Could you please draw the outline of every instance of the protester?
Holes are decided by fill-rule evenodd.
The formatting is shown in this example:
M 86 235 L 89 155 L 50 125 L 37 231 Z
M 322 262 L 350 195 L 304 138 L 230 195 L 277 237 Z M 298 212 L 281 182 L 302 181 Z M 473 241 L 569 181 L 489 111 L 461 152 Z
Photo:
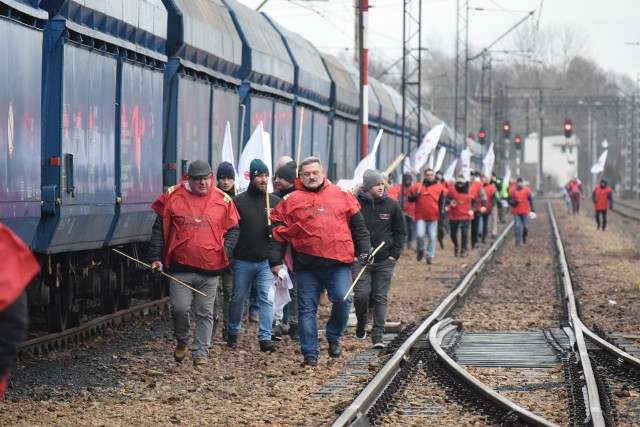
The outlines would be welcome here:
M 484 245 L 490 229 L 492 239 L 495 238 L 497 234 L 497 223 L 496 216 L 494 213 L 494 208 L 500 204 L 497 188 L 490 181 L 488 177 L 482 177 L 483 188 L 486 195 L 486 210 L 480 213 L 482 216 L 482 227 L 481 240 Z
M 475 200 L 479 200 L 481 202 L 474 205 L 474 213 L 471 224 L 471 248 L 474 249 L 479 241 L 478 236 L 483 227 L 483 218 L 482 214 L 485 212 L 487 199 L 481 179 L 481 174 L 477 171 L 472 174 L 472 181 L 470 185 L 469 192 Z
M 190 330 L 190 308 L 195 293 L 195 312 L 196 316 L 195 339 L 192 348 L 193 363 L 197 366 L 208 363 L 208 352 L 212 334 L 214 304 L 220 277 L 228 265 L 239 234 L 238 222 L 239 216 L 231 197 L 211 185 L 212 171 L 208 162 L 196 160 L 189 165 L 187 173 L 181 177 L 179 184 L 171 187 L 152 204 L 152 209 L 158 214 L 153 227 L 149 251 L 153 269 L 161 271 L 166 267 L 175 278 L 202 292 L 204 296 L 172 280 L 170 284 L 171 313 L 177 342 L 173 358 L 180 363 L 186 356 L 188 346 L 192 338 Z
M 413 176 L 409 173 L 404 173 L 402 177 L 402 183 L 389 188 L 388 195 L 399 203 L 403 210 L 407 233 L 407 249 L 413 249 L 412 244 L 415 231 L 414 214 L 415 216 L 415 204 L 408 201 L 408 199 L 413 183 Z
M 281 268 L 287 242 L 291 245 L 293 267 L 297 274 L 298 292 L 298 316 L 301 351 L 304 358 L 304 365 L 317 366 L 319 352 L 318 347 L 317 309 L 322 290 L 326 287 L 332 306 L 331 315 L 326 326 L 326 337 L 329 345 L 328 352 L 330 357 L 339 357 L 343 351 L 339 341 L 346 329 L 352 300 L 350 296 L 345 298 L 350 287 L 350 265 L 357 256 L 360 263 L 365 266 L 369 261 L 370 244 L 369 235 L 356 198 L 352 193 L 332 184 L 327 180 L 319 158 L 310 156 L 300 164 L 300 177 L 296 179 L 296 190 L 283 199 L 271 214 L 273 225 L 273 239 L 270 249 L 270 262 L 273 274 L 277 275 Z
M 454 245 L 454 255 L 463 257 L 467 256 L 469 228 L 470 222 L 474 214 L 474 208 L 477 201 L 470 192 L 469 187 L 469 183 L 463 173 L 459 173 L 453 186 L 450 186 L 446 201 L 449 211 L 450 233 L 451 239 Z M 461 233 L 461 239 L 459 245 L 458 236 L 458 229 Z
M 569 195 L 571 201 L 572 207 L 572 214 L 579 214 L 580 202 L 583 197 L 583 190 L 580 181 L 576 175 L 565 187 L 566 191 Z
M 362 268 L 365 269 L 355 286 L 353 300 L 357 319 L 356 336 L 360 340 L 366 338 L 366 326 L 370 307 L 372 313 L 373 323 L 371 334 L 372 343 L 374 348 L 385 348 L 383 337 L 388 308 L 388 295 L 394 270 L 398 259 L 402 253 L 404 241 L 406 235 L 404 217 L 402 210 L 396 201 L 389 197 L 385 189 L 383 177 L 378 171 L 369 169 L 364 172 L 363 183 L 357 197 L 361 207 L 361 212 L 370 235 L 372 249 L 377 248 L 384 242 L 383 246 L 376 253 L 372 264 L 362 266 L 358 263 L 352 264 L 352 275 L 355 280 Z
M 445 249 L 444 241 L 444 237 L 449 234 L 449 220 L 448 213 L 445 208 L 441 213 L 438 222 L 438 231 L 437 236 L 441 249 Z M 442 183 L 443 187 L 443 192 L 446 200 L 446 196 L 448 195 L 450 183 L 444 180 L 443 174 L 440 170 L 436 172 L 435 177 L 438 182 Z
M 607 223 L 607 211 L 613 208 L 613 195 L 611 187 L 608 184 L 606 179 L 601 179 L 599 186 L 594 189 L 592 196 L 592 200 L 594 204 L 595 216 L 597 227 L 598 230 L 602 225 L 602 231 L 605 231 Z
M 509 203 L 511 206 L 511 211 L 514 218 L 514 233 L 516 246 L 527 243 L 529 220 L 535 218 L 535 211 L 533 201 L 533 196 L 530 188 L 524 184 L 523 178 L 517 178 L 515 187 L 510 190 L 509 195 Z
M 288 268 L 288 273 L 291 280 L 293 288 L 289 290 L 291 301 L 280 311 L 274 312 L 274 324 L 272 333 L 275 339 L 282 338 L 282 335 L 288 333 L 293 341 L 299 341 L 298 316 L 297 289 L 297 282 L 296 275 L 291 262 L 290 248 L 286 248 L 288 256 L 285 256 L 285 262 Z M 273 194 L 281 198 L 283 198 L 295 190 L 295 178 L 297 174 L 297 163 L 287 156 L 283 156 L 278 161 L 278 167 L 275 172 L 275 183 L 278 189 Z
M 249 173 L 251 178 L 247 191 L 237 195 L 234 199 L 240 218 L 239 224 L 240 230 L 240 235 L 233 254 L 234 262 L 233 290 L 229 307 L 229 328 L 227 346 L 233 348 L 238 347 L 238 337 L 241 331 L 241 323 L 244 306 L 252 284 L 255 288 L 258 296 L 259 304 L 258 340 L 261 352 L 275 352 L 278 347 L 272 340 L 273 303 L 268 297 L 270 289 L 273 284 L 273 276 L 269 265 L 268 252 L 270 237 L 270 231 L 268 227 L 268 216 L 270 211 L 280 202 L 280 198 L 272 194 L 268 194 L 269 170 L 266 164 L 260 159 L 253 159 L 250 164 Z
M 444 208 L 445 201 L 444 186 L 435 179 L 435 172 L 431 169 L 427 169 L 424 173 L 424 178 L 421 183 L 417 183 L 412 187 L 409 200 L 415 204 L 415 216 L 417 240 L 417 260 L 421 261 L 424 255 L 425 247 L 425 232 L 428 238 L 426 264 L 432 264 L 434 260 L 439 218 Z
M 18 348 L 25 338 L 27 331 L 28 320 L 27 299 L 24 291 L 31 280 L 40 270 L 39 264 L 27 246 L 7 227 L 0 222 L 0 259 L 2 259 L 2 267 L 0 271 L 0 403 L 3 399 L 10 375 L 9 368 L 16 361 Z

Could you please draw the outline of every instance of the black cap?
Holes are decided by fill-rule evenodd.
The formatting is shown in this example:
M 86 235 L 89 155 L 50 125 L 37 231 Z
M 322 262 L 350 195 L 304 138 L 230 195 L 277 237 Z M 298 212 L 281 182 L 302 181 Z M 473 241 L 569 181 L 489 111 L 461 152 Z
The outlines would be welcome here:
M 295 177 L 296 173 L 297 165 L 295 161 L 291 161 L 278 168 L 275 173 L 275 176 L 283 179 L 290 183 L 295 183 Z
M 235 171 L 232 164 L 228 162 L 224 161 L 226 162 L 221 162 L 217 170 L 216 179 L 219 180 L 223 178 L 228 178 L 235 179 Z

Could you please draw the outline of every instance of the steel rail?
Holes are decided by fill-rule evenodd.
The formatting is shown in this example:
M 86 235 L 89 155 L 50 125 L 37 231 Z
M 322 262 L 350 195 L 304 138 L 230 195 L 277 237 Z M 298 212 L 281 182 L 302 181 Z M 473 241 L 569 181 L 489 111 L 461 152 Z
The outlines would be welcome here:
M 499 249 L 502 243 L 513 227 L 512 221 L 500 235 L 487 251 L 467 274 L 458 285 L 441 303 L 418 327 L 414 332 L 402 345 L 365 388 L 341 414 L 333 423 L 332 427 L 345 426 L 363 426 L 368 425 L 366 414 L 382 394 L 389 383 L 396 375 L 403 361 L 408 360 L 408 354 L 417 341 L 426 333 L 433 324 L 446 317 L 456 305 L 467 293 L 473 280 L 482 270 Z
M 440 328 L 447 328 L 454 319 L 447 318 L 433 326 L 429 331 L 429 340 L 431 345 L 440 359 L 455 375 L 478 393 L 507 411 L 509 413 L 517 414 L 520 419 L 534 426 L 547 427 L 557 427 L 558 425 L 547 420 L 516 404 L 499 394 L 495 390 L 478 380 L 447 355 L 440 345 L 440 341 L 438 335 Z
M 605 426 L 606 424 L 602 411 L 598 389 L 583 333 L 583 326 L 578 316 L 574 293 L 564 249 L 559 230 L 549 199 L 547 199 L 547 205 L 554 233 L 554 238 L 558 252 L 558 258 L 562 273 L 562 277 L 565 293 L 565 299 L 568 307 L 569 321 L 572 327 L 575 337 L 575 342 L 580 363 L 583 371 L 586 390 L 587 407 L 589 411 L 587 415 L 590 419 L 591 424 L 595 427 Z

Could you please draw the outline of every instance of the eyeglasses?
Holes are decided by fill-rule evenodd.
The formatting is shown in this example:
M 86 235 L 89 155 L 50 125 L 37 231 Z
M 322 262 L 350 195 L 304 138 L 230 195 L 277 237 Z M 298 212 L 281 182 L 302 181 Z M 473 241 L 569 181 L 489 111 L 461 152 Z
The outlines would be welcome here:
M 211 179 L 211 174 L 207 174 L 209 175 L 194 177 L 189 177 L 190 179 L 196 182 L 199 181 L 207 181 Z

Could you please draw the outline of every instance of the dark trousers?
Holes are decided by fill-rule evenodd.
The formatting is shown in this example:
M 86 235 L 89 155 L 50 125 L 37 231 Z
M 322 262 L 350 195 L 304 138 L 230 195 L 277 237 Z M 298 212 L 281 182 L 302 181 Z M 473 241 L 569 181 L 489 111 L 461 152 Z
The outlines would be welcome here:
M 411 247 L 413 241 L 415 229 L 415 225 L 414 221 L 412 217 L 407 215 L 404 215 L 405 220 L 406 224 L 407 234 L 407 243 L 408 247 Z
M 596 221 L 597 225 L 597 227 L 599 230 L 601 226 L 603 231 L 605 231 L 606 227 L 607 219 L 607 210 L 597 210 L 595 214 Z M 602 217 L 602 221 L 601 223 L 600 217 Z
M 471 245 L 473 249 L 476 245 L 478 241 L 478 233 L 479 223 L 481 216 L 480 212 L 476 212 L 471 222 Z
M 468 239 L 470 220 L 450 220 L 450 236 L 455 248 L 460 248 L 466 251 L 468 247 Z M 458 238 L 457 236 L 459 228 L 462 234 L 461 239 L 461 245 L 458 244 Z

